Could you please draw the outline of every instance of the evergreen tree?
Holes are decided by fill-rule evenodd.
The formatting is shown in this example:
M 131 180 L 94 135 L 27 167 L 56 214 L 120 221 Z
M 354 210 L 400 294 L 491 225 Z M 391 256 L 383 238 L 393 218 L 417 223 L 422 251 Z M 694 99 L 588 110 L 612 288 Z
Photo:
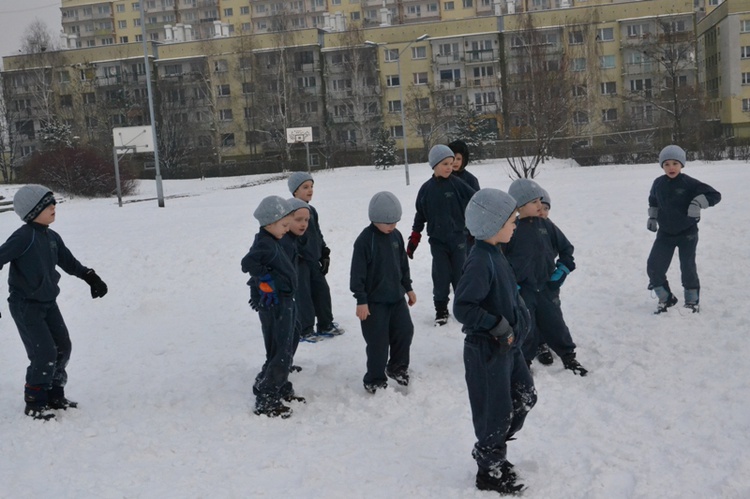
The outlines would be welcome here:
M 473 106 L 466 106 L 459 112 L 456 122 L 455 138 L 463 140 L 467 145 L 471 154 L 472 159 L 485 159 L 489 156 L 490 148 L 486 146 L 493 144 L 497 139 L 497 133 L 493 121 L 480 115 Z
M 397 164 L 396 145 L 395 141 L 391 136 L 389 132 L 383 128 L 381 128 L 377 135 L 372 154 L 373 162 L 378 170 L 381 168 L 386 169 Z

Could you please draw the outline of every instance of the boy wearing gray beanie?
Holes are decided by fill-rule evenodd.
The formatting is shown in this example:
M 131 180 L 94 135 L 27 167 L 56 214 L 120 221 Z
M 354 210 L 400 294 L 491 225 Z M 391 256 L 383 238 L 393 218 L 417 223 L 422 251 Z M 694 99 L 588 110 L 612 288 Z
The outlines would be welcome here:
M 719 203 L 722 195 L 712 187 L 682 173 L 686 160 L 685 150 L 676 145 L 668 145 L 660 152 L 659 161 L 665 174 L 659 177 L 653 182 L 648 200 L 649 201 L 647 229 L 657 234 L 647 261 L 647 272 L 649 279 L 649 289 L 654 291 L 659 301 L 655 314 L 664 313 L 678 301 L 671 291 L 666 275 L 676 247 L 679 255 L 682 283 L 684 290 L 685 307 L 691 309 L 693 313 L 699 312 L 699 298 L 700 286 L 695 259 L 698 240 L 698 225 L 702 210 Z
M 345 332 L 334 319 L 332 311 L 332 304 L 330 288 L 326 278 L 330 265 L 330 250 L 326 244 L 320 227 L 318 212 L 310 203 L 314 193 L 314 181 L 311 175 L 305 172 L 293 172 L 288 179 L 288 187 L 293 197 L 307 203 L 310 213 L 310 220 L 308 229 L 304 237 L 304 243 L 301 248 L 303 258 L 312 264 L 301 270 L 309 272 L 310 289 L 317 319 L 317 329 L 313 335 L 307 334 L 302 339 L 309 342 L 315 342 L 323 338 L 341 335 Z
M 26 373 L 26 383 L 24 388 L 25 414 L 37 420 L 48 420 L 56 416 L 51 410 L 64 410 L 77 407 L 77 403 L 67 399 L 64 393 L 67 377 L 66 367 L 70 358 L 71 350 L 70 336 L 56 301 L 59 291 L 60 274 L 56 270 L 57 265 L 66 272 L 83 280 L 90 286 L 92 298 L 103 297 L 107 292 L 107 286 L 93 270 L 83 266 L 70 252 L 59 235 L 49 227 L 56 219 L 56 201 L 52 192 L 44 186 L 31 184 L 21 187 L 14 196 L 14 210 L 25 224 L 13 233 L 0 248 L 0 269 L 7 263 L 11 263 L 8 280 L 10 291 L 9 308 L 22 340 L 30 363 Z
M 412 288 L 412 283 L 402 235 L 396 228 L 397 222 L 401 220 L 402 210 L 399 200 L 389 191 L 375 193 L 370 202 L 368 212 L 371 224 L 360 233 L 354 244 L 350 276 L 350 288 L 357 302 L 356 313 L 361 322 L 362 333 L 366 343 L 367 369 L 363 382 L 365 390 L 371 393 L 387 387 L 387 377 L 395 380 L 399 385 L 408 386 L 409 376 L 410 348 L 413 336 L 413 326 L 408 307 L 416 304 L 416 296 Z
M 467 235 L 464 218 L 465 209 L 475 190 L 456 176 L 452 175 L 454 154 L 449 147 L 440 144 L 433 147 L 429 153 L 429 163 L 433 170 L 433 176 L 422 185 L 417 195 L 415 216 L 406 251 L 408 257 L 412 259 L 421 239 L 421 232 L 426 226 L 432 257 L 433 299 L 436 312 L 435 326 L 445 325 L 449 319 L 448 305 L 451 286 L 455 289 L 461 274 L 467 251 Z
M 454 312 L 456 319 L 462 323 L 465 336 L 463 354 L 466 380 L 476 439 L 472 454 L 478 466 L 475 484 L 479 490 L 491 490 L 504 494 L 513 494 L 523 488 L 512 465 L 507 458 L 507 444 L 522 427 L 528 413 L 535 404 L 537 396 L 533 380 L 520 347 L 528 333 L 530 324 L 529 314 L 518 292 L 514 272 L 499 246 L 512 240 L 516 222 L 516 199 L 500 190 L 484 188 L 478 191 L 471 199 L 466 209 L 466 226 L 476 240 L 473 250 L 469 255 L 455 293 Z
M 253 391 L 256 397 L 254 414 L 272 417 L 289 418 L 293 410 L 281 402 L 298 400 L 288 377 L 292 362 L 296 308 L 294 297 L 297 287 L 297 274 L 295 265 L 280 241 L 289 230 L 293 206 L 280 196 L 268 196 L 261 201 L 253 214 L 261 226 L 248 252 L 241 261 L 242 272 L 251 274 L 247 283 L 250 288 L 250 305 L 259 315 L 266 354 L 266 359 L 254 382 Z
M 551 220 L 542 218 L 542 202 L 545 192 L 535 181 L 528 179 L 515 179 L 508 190 L 519 203 L 519 219 L 513 239 L 505 246 L 505 254 L 515 273 L 521 294 L 529 311 L 532 322 L 531 330 L 522 348 L 526 362 L 530 365 L 537 354 L 540 342 L 546 342 L 552 350 L 561 357 L 564 367 L 576 374 L 584 376 L 589 372 L 576 359 L 576 345 L 564 320 L 557 294 L 567 275 L 576 268 L 573 256 L 574 248 L 562 232 Z

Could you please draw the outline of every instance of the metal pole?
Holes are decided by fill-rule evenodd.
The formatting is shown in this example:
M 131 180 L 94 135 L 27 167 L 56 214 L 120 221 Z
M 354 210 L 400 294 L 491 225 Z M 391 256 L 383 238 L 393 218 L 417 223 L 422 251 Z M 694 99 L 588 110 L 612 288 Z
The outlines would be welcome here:
M 155 117 L 154 112 L 153 97 L 151 81 L 151 74 L 148 56 L 147 34 L 146 33 L 144 8 L 143 4 L 145 0 L 139 0 L 143 52 L 144 50 L 144 59 L 146 78 L 150 120 L 154 145 L 155 178 L 157 191 L 158 207 L 165 207 L 162 185 L 162 178 L 160 172 L 160 168 L 158 152 L 158 146 Z
M 118 148 L 113 146 L 114 163 L 116 184 L 116 190 L 118 201 L 119 207 L 122 207 L 122 195 L 120 175 L 119 171 L 119 167 Z
M 408 160 L 407 137 L 405 115 L 405 105 L 403 95 L 403 87 L 404 83 L 402 78 L 400 61 L 402 52 L 403 54 L 413 42 L 410 42 L 399 54 L 397 61 L 397 66 L 399 78 L 399 92 L 401 108 L 402 131 L 403 137 L 402 139 L 404 152 L 404 161 L 406 185 L 410 185 L 409 167 Z

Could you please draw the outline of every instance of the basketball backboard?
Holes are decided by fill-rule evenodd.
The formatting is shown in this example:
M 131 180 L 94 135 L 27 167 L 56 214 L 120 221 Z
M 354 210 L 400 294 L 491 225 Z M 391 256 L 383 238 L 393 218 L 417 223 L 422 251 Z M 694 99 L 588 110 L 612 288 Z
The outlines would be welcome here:
M 128 149 L 132 152 L 143 153 L 154 153 L 154 144 L 152 126 L 135 126 L 133 127 L 121 127 L 112 129 L 114 145 L 117 150 L 124 150 Z
M 295 128 L 286 128 L 287 143 L 308 143 L 313 141 L 312 127 L 299 127 Z

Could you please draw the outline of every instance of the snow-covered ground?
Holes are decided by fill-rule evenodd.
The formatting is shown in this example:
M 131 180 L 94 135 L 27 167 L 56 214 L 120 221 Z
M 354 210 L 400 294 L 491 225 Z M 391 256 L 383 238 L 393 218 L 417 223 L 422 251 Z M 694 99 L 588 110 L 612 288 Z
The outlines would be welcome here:
M 136 498 L 281 497 L 300 498 L 493 497 L 474 488 L 475 465 L 470 454 L 474 441 L 462 361 L 463 336 L 455 320 L 439 330 L 433 327 L 429 246 L 424 240 L 411 263 L 418 301 L 413 309 L 412 384 L 406 389 L 394 385 L 372 396 L 362 390 L 365 350 L 347 281 L 352 243 L 367 222 L 367 205 L 372 194 L 388 189 L 400 197 L 405 213 L 399 229 L 408 238 L 417 190 L 431 172 L 426 164 L 412 164 L 410 186 L 405 185 L 403 167 L 383 171 L 362 167 L 317 173 L 313 204 L 319 211 L 325 239 L 332 250 L 331 284 L 335 317 L 348 333 L 325 342 L 301 345 L 295 362 L 304 370 L 291 376 L 298 394 L 308 398 L 287 421 L 254 416 L 251 384 L 265 357 L 257 315 L 247 306 L 248 290 L 239 264 L 259 227 L 251 214 L 262 197 L 273 194 L 289 197 L 285 179 L 238 189 L 263 177 L 165 181 L 166 208 L 157 207 L 154 182 L 143 182 L 121 209 L 113 199 L 68 199 L 59 204 L 54 228 L 82 263 L 97 270 L 110 287 L 107 297 L 92 301 L 86 283 L 64 274 L 58 300 L 74 341 L 67 394 L 81 405 L 44 424 L 23 416 L 22 388 L 27 360 L 4 299 L 0 311 L 0 497 Z M 539 400 L 508 452 L 532 498 L 750 498 L 750 277 L 748 271 L 750 211 L 744 202 L 750 182 L 750 166 L 744 162 L 689 163 L 684 172 L 718 188 L 724 200 L 703 214 L 698 251 L 702 312 L 690 315 L 681 305 L 658 317 L 652 314 L 657 302 L 646 288 L 645 262 L 654 236 L 645 229 L 648 190 L 661 171 L 657 165 L 582 167 L 555 161 L 543 166 L 537 180 L 552 196 L 551 217 L 574 244 L 577 268 L 562 288 L 563 310 L 589 377 L 581 378 L 563 370 L 559 359 L 550 367 L 533 364 Z M 511 180 L 502 161 L 469 165 L 483 186 L 507 190 Z M 21 223 L 13 212 L 0 215 L 0 239 L 4 240 Z M 668 276 L 682 303 L 677 259 Z M 11 197 L 16 188 L 2 186 L 0 193 Z

